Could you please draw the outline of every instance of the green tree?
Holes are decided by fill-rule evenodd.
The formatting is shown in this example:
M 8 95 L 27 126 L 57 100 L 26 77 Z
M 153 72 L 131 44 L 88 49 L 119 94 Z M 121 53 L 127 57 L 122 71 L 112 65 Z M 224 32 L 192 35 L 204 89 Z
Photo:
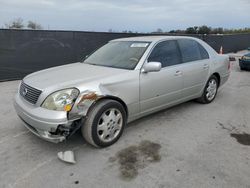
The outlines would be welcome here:
M 211 30 L 211 28 L 205 25 L 201 26 L 198 28 L 198 34 L 210 34 Z
M 187 34 L 196 34 L 196 31 L 194 27 L 188 27 L 185 32 Z
M 198 26 L 194 26 L 194 28 L 196 32 L 197 33 L 198 33 L 198 29 L 199 27 Z

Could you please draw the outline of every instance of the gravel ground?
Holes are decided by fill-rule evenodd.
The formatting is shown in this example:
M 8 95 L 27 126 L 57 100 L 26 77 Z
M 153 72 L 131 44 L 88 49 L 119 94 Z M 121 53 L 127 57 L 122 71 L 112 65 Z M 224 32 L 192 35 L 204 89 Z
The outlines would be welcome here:
M 141 119 L 129 124 L 120 140 L 113 146 L 103 149 L 95 149 L 84 142 L 79 132 L 66 142 L 58 144 L 49 143 L 38 138 L 28 131 L 26 129 L 16 115 L 13 106 L 13 97 L 16 92 L 18 81 L 0 83 L 1 93 L 0 136 L 0 187 L 14 187 L 23 188 L 36 187 L 40 188 L 49 187 L 57 188 L 82 187 L 160 187 L 175 188 L 186 187 L 199 188 L 203 187 L 250 188 L 250 148 L 249 144 L 250 124 L 250 72 L 239 70 L 238 62 L 233 62 L 231 78 L 220 90 L 214 102 L 208 105 L 199 104 L 191 101 Z M 73 165 L 65 164 L 57 159 L 57 151 L 74 150 L 77 163 Z

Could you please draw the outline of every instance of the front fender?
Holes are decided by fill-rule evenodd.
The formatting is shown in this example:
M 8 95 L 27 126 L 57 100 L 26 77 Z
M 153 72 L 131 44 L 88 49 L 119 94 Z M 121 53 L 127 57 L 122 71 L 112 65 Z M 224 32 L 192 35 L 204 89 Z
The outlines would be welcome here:
M 81 93 L 75 102 L 75 103 L 72 109 L 68 114 L 68 119 L 71 120 L 76 120 L 81 118 L 87 115 L 90 109 L 99 101 L 103 99 L 112 99 L 117 101 L 121 103 L 124 107 L 127 114 L 128 114 L 128 110 L 126 104 L 119 97 L 112 95 L 108 94 L 104 94 L 97 91 L 86 91 Z
M 68 114 L 68 119 L 72 120 L 76 120 L 81 118 L 87 115 L 88 112 L 91 106 L 95 103 L 100 99 L 105 96 L 105 95 L 97 91 L 94 91 L 89 90 L 82 92 L 76 100 L 72 109 Z

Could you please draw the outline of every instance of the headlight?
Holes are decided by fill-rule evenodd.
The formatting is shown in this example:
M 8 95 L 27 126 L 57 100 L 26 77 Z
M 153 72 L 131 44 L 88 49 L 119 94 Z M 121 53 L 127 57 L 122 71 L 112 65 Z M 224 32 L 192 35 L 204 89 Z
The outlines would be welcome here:
M 58 91 L 54 93 L 53 93 L 46 98 L 41 107 L 51 110 L 62 111 L 70 111 L 75 101 L 79 94 L 79 90 L 77 89 L 73 88 L 71 89 L 67 89 Z

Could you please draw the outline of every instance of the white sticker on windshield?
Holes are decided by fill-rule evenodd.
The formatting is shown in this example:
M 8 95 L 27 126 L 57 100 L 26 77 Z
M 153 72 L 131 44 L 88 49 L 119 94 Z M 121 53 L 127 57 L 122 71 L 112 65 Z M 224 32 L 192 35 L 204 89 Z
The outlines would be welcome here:
M 132 43 L 130 47 L 137 47 L 144 48 L 148 46 L 148 43 L 133 43 L 133 45 Z

